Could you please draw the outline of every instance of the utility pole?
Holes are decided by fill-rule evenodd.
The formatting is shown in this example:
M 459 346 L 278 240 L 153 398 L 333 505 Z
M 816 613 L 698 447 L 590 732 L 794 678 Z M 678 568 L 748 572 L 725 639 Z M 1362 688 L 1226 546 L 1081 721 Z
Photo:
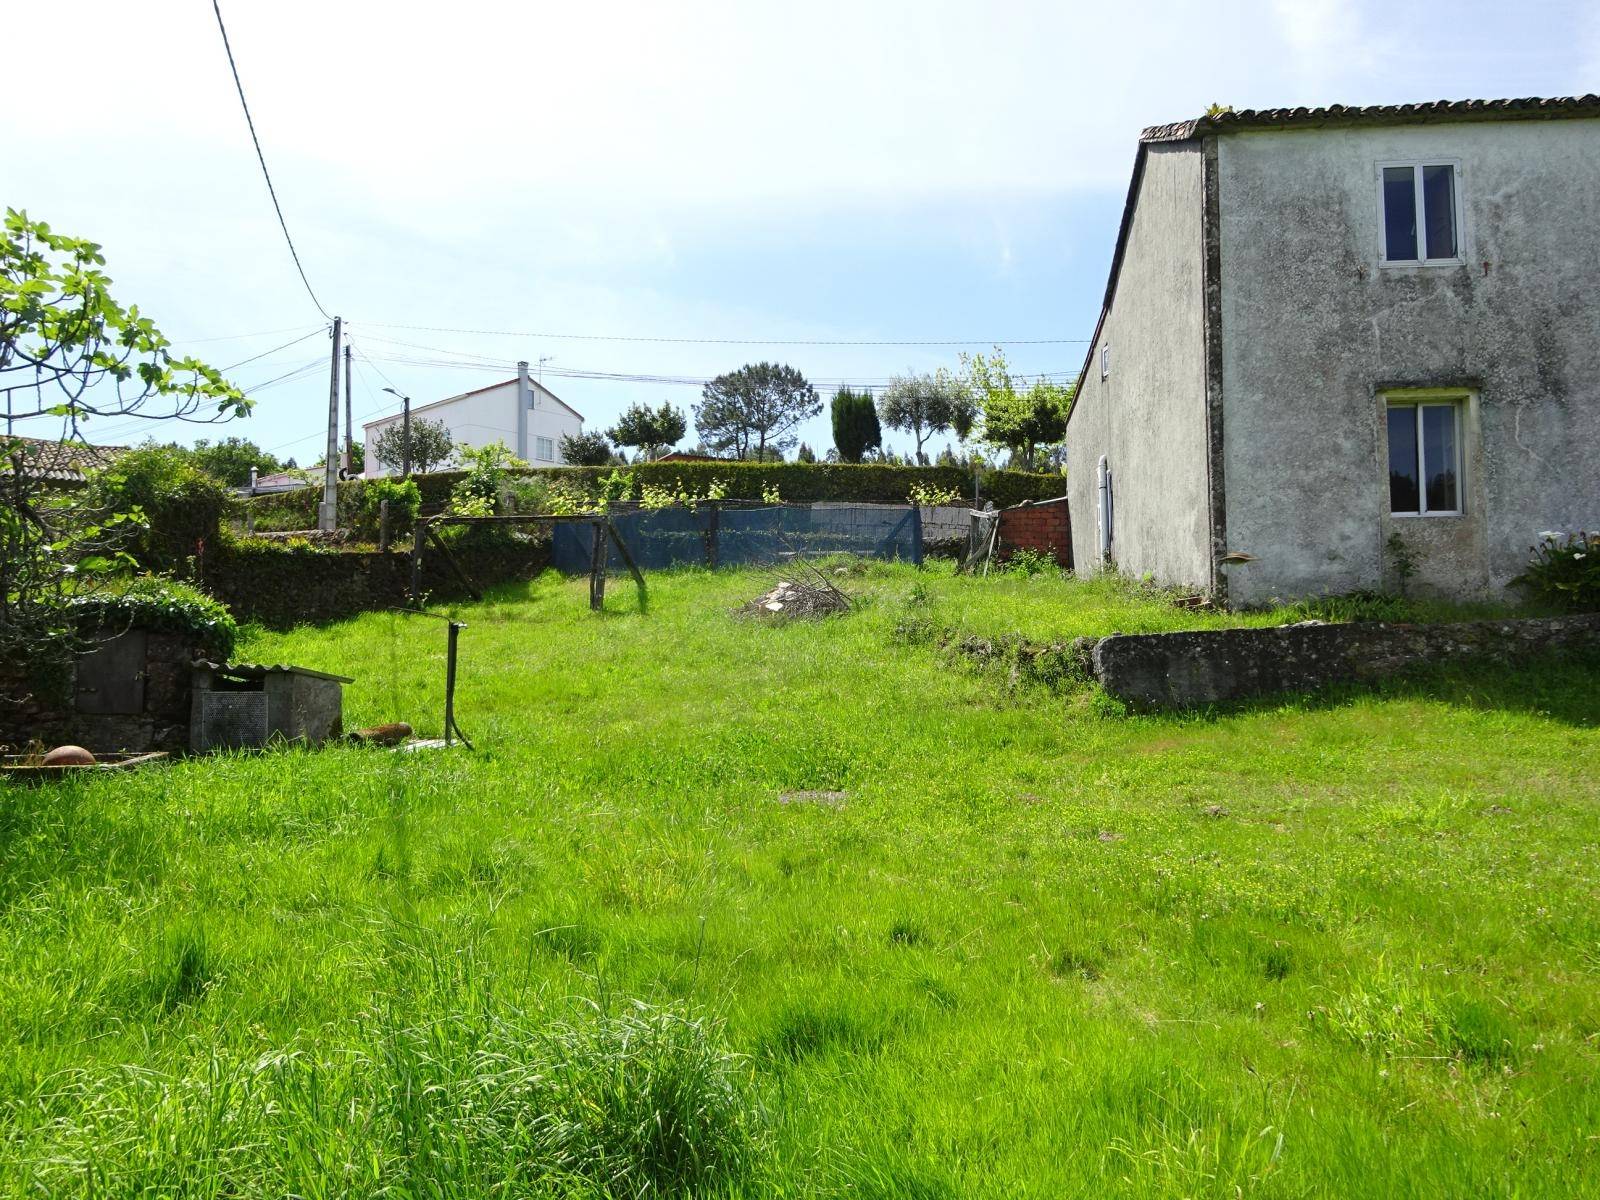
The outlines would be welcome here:
M 342 334 L 342 319 L 336 316 L 333 323 L 328 420 L 324 467 L 324 492 L 318 515 L 318 530 L 332 533 L 337 528 L 337 469 L 339 414 L 339 362 Z
M 402 479 L 409 479 L 411 474 L 411 421 L 410 416 L 411 398 L 392 387 L 385 387 L 383 390 L 401 399 L 403 406 L 402 429 Z
M 408 395 L 403 397 L 403 452 L 402 475 L 403 479 L 409 479 L 412 471 L 411 412 L 411 399 Z
M 344 347 L 344 402 L 345 442 L 343 458 L 344 475 L 347 479 L 353 475 L 353 435 L 351 381 L 352 351 L 348 341 Z

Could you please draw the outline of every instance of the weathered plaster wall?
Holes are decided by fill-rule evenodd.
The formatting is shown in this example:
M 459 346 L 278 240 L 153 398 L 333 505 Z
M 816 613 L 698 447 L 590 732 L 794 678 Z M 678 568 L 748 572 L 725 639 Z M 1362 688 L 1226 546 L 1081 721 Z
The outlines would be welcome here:
M 1600 526 L 1600 202 L 1600 121 L 1579 119 L 1240 133 L 1219 138 L 1226 530 L 1228 549 L 1255 555 L 1257 561 L 1227 569 L 1231 603 L 1393 586 L 1393 561 L 1384 543 L 1396 531 L 1416 556 L 1418 589 L 1465 597 L 1499 595 L 1525 564 L 1537 531 Z M 1477 395 L 1466 423 L 1466 512 L 1460 517 L 1390 518 L 1381 389 L 1405 386 L 1469 386 Z M 1457 160 L 1464 213 L 1464 267 L 1380 267 L 1379 162 L 1433 157 Z
M 1201 146 L 1196 142 L 1149 145 L 1138 198 L 1116 290 L 1068 427 L 1066 442 L 1074 561 L 1079 572 L 1094 572 L 1102 564 L 1097 543 L 1097 462 L 1105 454 L 1114 477 L 1113 559 L 1121 571 L 1171 584 L 1205 586 L 1209 580 L 1202 278 L 1203 167 Z M 1112 367 L 1106 381 L 1100 377 L 1100 348 L 1110 342 Z

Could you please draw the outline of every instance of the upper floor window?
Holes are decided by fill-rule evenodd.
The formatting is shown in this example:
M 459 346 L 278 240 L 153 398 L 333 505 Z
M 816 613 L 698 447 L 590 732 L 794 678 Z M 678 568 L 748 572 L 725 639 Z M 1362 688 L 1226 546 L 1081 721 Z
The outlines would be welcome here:
M 1400 403 L 1391 398 L 1387 408 L 1390 512 L 1397 515 L 1455 515 L 1462 512 L 1461 445 L 1461 401 Z
M 1386 264 L 1425 263 L 1461 263 L 1461 225 L 1456 164 L 1448 162 L 1416 162 L 1382 165 L 1380 170 L 1383 217 L 1382 261 Z
M 543 461 L 554 461 L 554 442 L 550 437 L 537 436 L 535 440 L 536 444 L 536 458 Z

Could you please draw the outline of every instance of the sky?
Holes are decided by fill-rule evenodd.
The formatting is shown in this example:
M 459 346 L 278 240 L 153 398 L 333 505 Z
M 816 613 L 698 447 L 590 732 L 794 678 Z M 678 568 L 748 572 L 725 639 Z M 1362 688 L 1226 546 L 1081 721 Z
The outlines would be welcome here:
M 1539 0 L 1510 3 L 1300 0 L 1067 2 L 707 2 L 572 4 L 220 0 L 235 58 L 284 214 L 317 301 L 350 327 L 357 423 L 395 410 L 390 385 L 424 403 L 512 376 L 517 359 L 543 363 L 543 382 L 602 431 L 632 402 L 694 405 L 697 385 L 581 377 L 600 374 L 703 380 L 755 360 L 787 361 L 829 394 L 838 383 L 880 384 L 898 372 L 956 366 L 958 353 L 1001 344 L 1016 370 L 1075 376 L 1095 325 L 1139 129 L 1198 115 L 1213 101 L 1241 108 L 1600 93 L 1600 5 Z M 108 444 L 239 434 L 303 465 L 319 460 L 327 414 L 326 321 L 294 269 L 257 163 L 209 0 L 54 0 L 25 26 L 13 19 L 0 124 L 0 198 L 63 231 L 101 243 L 118 300 L 138 304 L 183 351 L 221 367 L 257 401 L 252 415 L 225 428 L 106 419 L 86 432 Z M 819 453 L 831 444 L 825 412 L 800 432 Z

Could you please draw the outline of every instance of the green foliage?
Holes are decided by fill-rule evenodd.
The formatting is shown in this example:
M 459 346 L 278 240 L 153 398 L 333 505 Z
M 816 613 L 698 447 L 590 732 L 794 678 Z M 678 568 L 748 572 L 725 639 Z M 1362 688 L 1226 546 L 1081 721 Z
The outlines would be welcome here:
M 111 296 L 100 245 L 54 232 L 47 224 L 8 207 L 0 236 L 0 387 L 9 390 L 8 416 L 18 421 L 37 416 L 59 416 L 73 435 L 92 418 L 130 415 L 222 420 L 247 413 L 253 402 L 212 368 L 194 357 L 173 357 L 168 339 L 135 305 L 125 308 Z M 164 403 L 161 412 L 145 411 L 156 400 Z M 207 418 L 195 416 L 209 407 Z
M 953 487 L 918 482 L 913 484 L 907 498 L 908 503 L 922 507 L 936 507 L 954 505 L 962 499 L 962 492 Z
M 915 440 L 915 460 L 919 463 L 927 463 L 923 448 L 929 437 L 955 428 L 963 441 L 971 429 L 978 409 L 968 382 L 940 367 L 936 372 L 894 377 L 877 402 L 878 414 L 885 428 L 911 433 Z
M 249 439 L 231 436 L 214 442 L 207 439 L 196 440 L 191 451 L 195 462 L 200 469 L 228 487 L 243 487 L 249 485 L 252 467 L 262 474 L 270 474 L 286 469 L 281 461 Z
M 720 376 L 704 385 L 701 403 L 694 408 L 694 422 L 700 439 L 714 453 L 761 461 L 770 453 L 781 454 L 795 444 L 794 429 L 821 411 L 821 402 L 802 374 L 790 366 L 761 362 Z
M 1026 470 L 1034 469 L 1037 451 L 1057 445 L 1065 436 L 1067 416 L 1072 401 L 1072 388 L 1054 383 L 1042 377 L 1030 384 L 1012 375 L 1003 352 L 997 346 L 991 355 L 963 354 L 961 358 L 966 374 L 964 381 L 982 414 L 984 442 L 1010 451 Z
M 175 447 L 149 444 L 118 456 L 107 468 L 95 474 L 84 494 L 88 503 L 105 513 L 142 514 L 146 527 L 129 543 L 128 552 L 147 571 L 170 572 L 188 569 L 188 560 L 200 553 L 202 544 L 216 541 L 221 520 L 233 505 L 233 498 L 222 484 L 199 468 L 190 453 Z
M 634 473 L 614 470 L 599 480 L 598 497 L 600 511 L 605 511 L 613 505 L 631 500 L 635 496 L 636 479 Z
M 481 447 L 460 447 L 458 457 L 465 471 L 452 490 L 450 513 L 460 516 L 493 516 L 501 506 L 502 494 L 507 491 L 514 472 L 525 468 L 526 464 L 516 458 L 503 442 L 496 441 Z
M 216 661 L 226 660 L 233 651 L 238 632 L 236 622 L 225 605 L 197 587 L 172 578 L 155 575 L 139 575 L 114 588 L 68 601 L 63 608 L 83 636 L 133 626 L 194 637 L 195 645 Z
M 379 536 L 383 502 L 387 501 L 389 531 L 391 539 L 400 539 L 409 535 L 420 512 L 422 494 L 415 480 L 381 477 L 367 482 L 361 489 L 359 506 L 353 530 L 359 539 L 375 542 Z
M 453 438 L 444 422 L 414 416 L 410 423 L 410 463 L 413 474 L 425 474 L 448 463 L 455 451 Z M 392 471 L 400 471 L 404 463 L 407 442 L 403 422 L 397 421 L 381 430 L 372 441 L 371 449 L 376 461 Z
M 807 443 L 802 442 L 797 449 L 796 460 L 798 463 L 809 464 L 817 462 L 816 454 Z
M 1045 576 L 1059 578 L 1063 572 L 1053 556 L 1043 551 L 1025 547 L 1014 550 L 1006 559 L 1004 569 L 1011 574 L 1029 578 Z
M 831 420 L 833 437 L 840 461 L 853 464 L 860 463 L 866 454 L 881 447 L 881 430 L 879 418 L 870 393 L 843 387 L 836 392 L 831 403 Z
M 684 437 L 687 430 L 687 423 L 684 412 L 665 401 L 654 410 L 642 403 L 635 403 L 626 410 L 611 429 L 607 430 L 605 436 L 618 446 L 637 448 L 648 459 L 659 457 Z
M 1531 550 L 1534 561 L 1513 581 L 1538 599 L 1564 608 L 1582 611 L 1600 611 L 1600 533 L 1579 532 L 1567 534 L 1551 531 L 1542 534 L 1538 543 Z
M 559 449 L 564 462 L 574 466 L 604 466 L 610 462 L 612 453 L 610 444 L 605 435 L 598 433 L 581 433 L 574 435 L 563 434 L 559 439 Z

